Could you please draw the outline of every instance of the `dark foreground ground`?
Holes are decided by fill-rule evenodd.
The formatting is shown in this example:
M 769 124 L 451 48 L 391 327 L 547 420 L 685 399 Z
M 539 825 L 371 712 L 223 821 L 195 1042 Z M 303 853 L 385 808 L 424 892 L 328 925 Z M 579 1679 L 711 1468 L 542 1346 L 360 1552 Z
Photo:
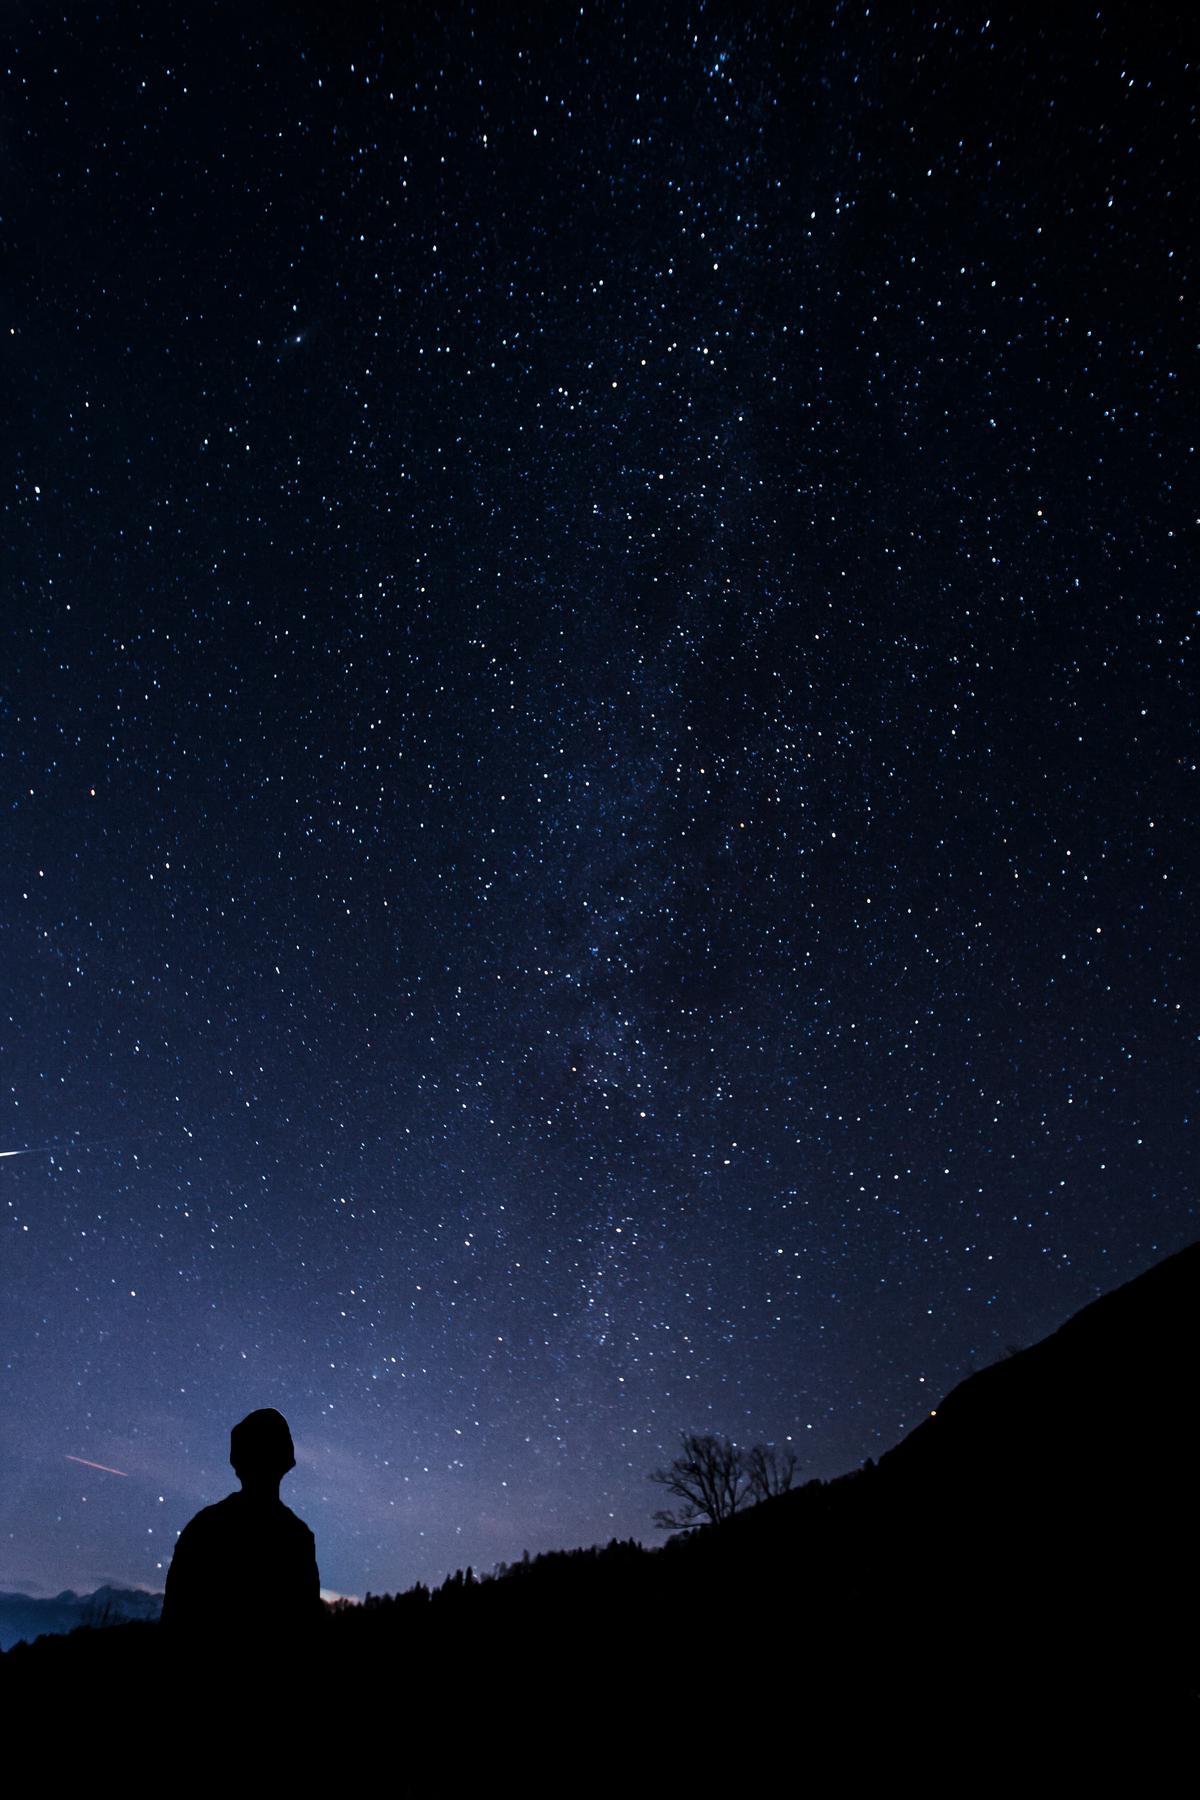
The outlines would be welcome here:
M 159 1775 L 238 1757 L 242 1775 L 331 1773 L 365 1757 L 393 1781 L 486 1780 L 493 1769 L 574 1788 L 623 1770 L 705 1792 L 770 1771 L 850 1776 L 866 1767 L 932 1771 L 982 1787 L 1004 1765 L 1042 1776 L 1132 1765 L 1146 1781 L 1200 1725 L 1197 1619 L 1194 1320 L 1200 1315 L 1200 1247 L 1193 1247 L 1079 1314 L 1050 1339 L 969 1379 L 893 1453 L 840 1481 L 804 1486 L 691 1539 L 650 1553 L 633 1544 L 538 1558 L 496 1581 L 452 1581 L 332 1614 L 314 1644 L 265 1646 L 230 1638 L 188 1662 L 172 1652 L 158 1625 L 139 1623 L 19 1646 L 0 1659 L 0 1705 L 55 1762 L 63 1729 L 112 1775 L 151 1760 Z

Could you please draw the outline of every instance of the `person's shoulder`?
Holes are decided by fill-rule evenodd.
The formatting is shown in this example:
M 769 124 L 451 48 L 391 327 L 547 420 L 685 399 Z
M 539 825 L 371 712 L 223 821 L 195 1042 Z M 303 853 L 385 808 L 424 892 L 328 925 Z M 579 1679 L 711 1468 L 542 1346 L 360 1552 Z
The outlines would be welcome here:
M 236 1511 L 236 1503 L 240 1496 L 236 1493 L 232 1493 L 220 1501 L 209 1505 L 197 1512 L 185 1527 L 181 1536 L 190 1534 L 201 1537 L 211 1531 L 219 1531 L 225 1526 Z
M 227 1518 L 241 1510 L 243 1495 L 235 1490 L 219 1501 L 204 1508 L 196 1515 L 197 1519 L 204 1519 L 214 1522 Z
M 314 1534 L 304 1521 L 281 1501 L 281 1510 L 285 1518 L 285 1528 L 294 1535 L 315 1542 Z

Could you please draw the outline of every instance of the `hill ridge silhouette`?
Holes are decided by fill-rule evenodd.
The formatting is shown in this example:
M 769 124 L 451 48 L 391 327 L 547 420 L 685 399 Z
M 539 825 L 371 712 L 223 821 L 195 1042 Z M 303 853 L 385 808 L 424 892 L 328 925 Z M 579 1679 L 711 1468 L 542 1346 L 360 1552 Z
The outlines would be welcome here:
M 742 1733 L 771 1732 L 800 1706 L 825 1729 L 848 1729 L 861 1713 L 899 1725 L 933 1708 L 963 1733 L 1014 1719 L 1083 1732 L 1099 1717 L 1133 1727 L 1194 1720 L 1197 1713 L 1195 1479 L 1190 1470 L 1195 1408 L 1194 1322 L 1200 1315 L 1200 1242 L 1091 1302 L 1037 1344 L 965 1377 L 921 1424 L 877 1461 L 830 1481 L 812 1481 L 708 1529 L 649 1549 L 630 1541 L 529 1558 L 488 1579 L 461 1570 L 441 1584 L 331 1609 L 319 1679 L 348 1705 L 386 1705 L 399 1680 L 423 1716 L 449 1724 L 449 1694 L 500 1714 L 533 1706 L 562 1724 L 619 1675 L 622 1690 L 653 1697 L 663 1720 L 736 1720 Z M 0 1657 L 0 1674 L 61 1685 L 72 1665 L 102 1687 L 105 1670 L 141 1665 L 151 1680 L 156 1626 L 133 1626 L 35 1645 Z

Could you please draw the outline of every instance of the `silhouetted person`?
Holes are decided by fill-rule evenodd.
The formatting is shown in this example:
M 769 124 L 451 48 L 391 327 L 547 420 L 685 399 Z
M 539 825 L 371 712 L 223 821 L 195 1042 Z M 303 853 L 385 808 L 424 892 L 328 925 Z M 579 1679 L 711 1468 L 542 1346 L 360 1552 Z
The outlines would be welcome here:
M 173 1645 L 180 1653 L 226 1660 L 265 1656 L 270 1662 L 303 1656 L 312 1646 L 323 1618 L 313 1532 L 278 1498 L 281 1480 L 296 1464 L 288 1422 L 275 1409 L 261 1409 L 244 1418 L 231 1432 L 230 1460 L 242 1489 L 198 1513 L 180 1534 L 168 1573 L 162 1618 Z

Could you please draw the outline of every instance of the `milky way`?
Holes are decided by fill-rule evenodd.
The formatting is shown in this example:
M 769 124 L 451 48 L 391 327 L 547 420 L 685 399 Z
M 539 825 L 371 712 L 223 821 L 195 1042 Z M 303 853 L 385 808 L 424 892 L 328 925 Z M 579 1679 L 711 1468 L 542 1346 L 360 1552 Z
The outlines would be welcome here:
M 324 1582 L 355 1594 L 612 1534 L 653 1537 L 651 1470 L 688 1429 L 792 1444 L 804 1475 L 832 1476 L 897 1441 L 953 1384 L 1196 1235 L 1188 1140 L 1195 1053 L 1193 592 L 1181 559 L 1193 443 L 1186 424 L 1189 94 L 1182 26 L 1154 7 L 1046 16 L 945 6 L 779 10 L 601 5 L 555 9 L 309 9 L 285 5 L 23 10 L 3 72 L 4 746 L 0 1588 L 161 1582 L 175 1533 L 228 1485 L 228 1426 L 254 1406 L 280 1406 L 298 1441 L 287 1497 L 315 1529 Z

